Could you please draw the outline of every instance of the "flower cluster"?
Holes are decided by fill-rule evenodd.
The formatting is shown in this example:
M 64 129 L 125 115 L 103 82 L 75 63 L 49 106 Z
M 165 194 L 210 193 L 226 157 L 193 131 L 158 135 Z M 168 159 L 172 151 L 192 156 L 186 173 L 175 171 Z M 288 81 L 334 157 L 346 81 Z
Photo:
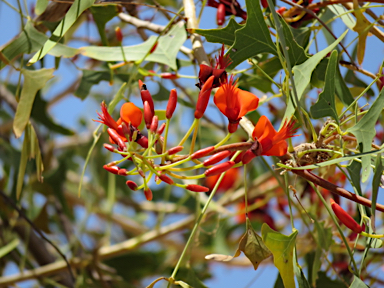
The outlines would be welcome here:
M 197 85 L 200 89 L 194 114 L 195 119 L 188 131 L 177 146 L 167 149 L 167 143 L 170 121 L 175 111 L 177 104 L 177 93 L 175 89 L 171 90 L 165 114 L 165 119 L 160 119 L 156 113 L 153 99 L 145 84 L 139 80 L 140 93 L 143 105 L 142 110 L 130 102 L 124 103 L 120 109 L 120 117 L 116 122 L 109 113 L 105 103 L 100 104 L 102 113 L 98 113 L 99 120 L 94 120 L 107 126 L 110 144 L 104 144 L 105 149 L 121 155 L 123 158 L 104 165 L 104 169 L 112 173 L 123 176 L 138 175 L 143 179 L 143 185 L 138 185 L 134 180 L 127 180 L 126 184 L 130 189 L 135 190 L 143 189 L 146 200 L 151 200 L 153 196 L 148 182 L 153 178 L 157 184 L 161 182 L 186 189 L 195 192 L 208 192 L 210 188 L 200 185 L 182 183 L 186 179 L 199 179 L 219 175 L 228 171 L 239 171 L 235 168 L 250 162 L 252 158 L 262 155 L 271 156 L 281 156 L 287 153 L 287 147 L 286 139 L 295 136 L 294 121 L 287 122 L 280 131 L 276 131 L 266 116 L 261 116 L 252 133 L 253 143 L 234 143 L 225 145 L 226 142 L 237 129 L 241 118 L 258 107 L 259 101 L 258 97 L 251 93 L 238 88 L 233 76 L 228 77 L 225 70 L 231 62 L 229 58 L 225 56 L 223 46 L 214 66 L 200 65 L 199 81 Z M 199 127 L 200 119 L 204 116 L 214 88 L 218 88 L 214 94 L 213 101 L 220 112 L 228 118 L 228 135 L 216 145 L 193 151 Z M 184 150 L 184 143 L 192 133 L 192 139 L 189 153 L 178 154 Z M 129 170 L 118 166 L 126 161 L 131 161 L 133 169 Z M 190 175 L 190 171 L 205 168 L 204 173 L 199 175 Z M 147 129 L 147 136 L 140 129 L 143 118 Z M 189 167 L 185 167 L 184 163 L 193 163 Z M 165 120 L 165 123 L 160 124 L 160 120 Z M 198 160 L 205 157 L 209 158 L 204 160 Z M 211 186 L 208 181 L 206 186 Z

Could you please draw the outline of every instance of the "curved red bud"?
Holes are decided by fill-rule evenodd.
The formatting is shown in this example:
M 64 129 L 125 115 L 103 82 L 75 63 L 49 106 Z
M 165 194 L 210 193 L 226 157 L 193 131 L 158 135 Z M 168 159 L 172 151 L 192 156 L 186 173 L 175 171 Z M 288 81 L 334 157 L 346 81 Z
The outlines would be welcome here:
M 161 135 L 163 132 L 165 128 L 166 124 L 164 123 L 163 122 L 159 128 L 156 133 L 159 135 Z
M 153 199 L 153 195 L 151 190 L 148 188 L 144 190 L 144 193 L 147 200 L 150 201 Z
M 145 100 L 144 105 L 144 118 L 146 125 L 147 129 L 151 129 L 150 128 L 154 114 L 151 109 L 150 105 L 147 100 L 146 102 Z
M 144 136 L 143 136 L 135 142 L 139 143 L 138 144 L 144 148 L 148 148 L 148 138 Z
M 123 35 L 120 27 L 116 27 L 115 30 L 116 40 L 117 38 L 118 42 L 122 42 L 123 38 Z
M 177 93 L 176 89 L 172 89 L 170 92 L 169 100 L 167 105 L 166 112 L 166 117 L 167 119 L 171 119 L 175 110 L 177 103 Z
M 138 186 L 134 181 L 128 180 L 127 179 L 126 184 L 130 189 L 134 191 L 138 190 Z
M 256 157 L 256 156 L 251 150 L 247 150 L 246 153 L 245 151 L 242 157 L 242 161 L 244 165 L 250 163 L 252 159 Z
M 156 131 L 158 127 L 158 116 L 155 115 L 152 119 L 152 122 L 150 126 L 150 131 L 154 133 L 156 133 Z
M 216 148 L 213 146 L 209 146 L 211 147 L 208 147 L 201 149 L 197 151 L 191 155 L 191 159 L 196 159 L 201 158 L 206 156 L 214 150 Z
M 171 148 L 167 151 L 168 155 L 173 155 L 183 150 L 184 147 L 182 146 L 178 146 Z
M 224 24 L 226 11 L 225 10 L 225 5 L 221 3 L 218 5 L 216 17 L 217 25 L 222 26 Z
M 209 188 L 202 186 L 194 184 L 188 184 L 186 187 L 187 190 L 194 192 L 208 192 L 209 190 Z
M 117 151 L 112 145 L 105 143 L 103 145 L 105 149 L 109 150 L 109 151 L 113 152 Z
M 121 169 L 117 166 L 112 166 L 104 165 L 103 168 L 109 172 L 114 174 L 118 175 L 119 169 Z
M 330 200 L 332 209 L 339 220 L 346 226 L 354 232 L 357 233 L 361 233 L 363 230 L 361 226 L 339 205 L 331 198 Z
M 166 175 L 162 174 L 159 174 L 159 179 L 166 183 L 170 185 L 173 185 L 174 183 L 174 182 L 171 178 Z
M 113 141 L 113 142 L 117 144 L 121 150 L 123 150 L 127 147 L 126 146 L 123 140 L 120 135 L 116 132 L 117 131 L 111 128 L 108 128 L 107 131 L 109 135 Z
M 216 154 L 215 154 L 203 162 L 203 165 L 206 166 L 210 166 L 215 164 L 221 161 L 229 156 L 233 152 L 229 151 L 223 151 Z
M 204 174 L 205 174 L 206 177 L 208 177 L 220 174 L 224 172 L 225 172 L 231 168 L 235 165 L 235 162 L 233 161 L 228 161 L 223 163 L 222 163 L 215 166 L 206 170 Z
M 127 175 L 127 170 L 123 168 L 121 169 L 119 169 L 118 174 L 118 175 L 125 176 Z
M 148 101 L 148 103 L 151 109 L 153 115 L 155 114 L 154 103 L 152 97 L 150 93 L 147 89 L 146 85 L 140 80 L 139 79 L 139 84 L 141 96 L 143 104 L 146 102 L 144 101 Z
M 166 79 L 177 79 L 180 77 L 177 74 L 168 72 L 163 72 L 165 73 L 161 73 L 160 76 L 161 78 Z
M 203 116 L 206 109 L 208 105 L 211 93 L 213 87 L 213 82 L 215 78 L 214 76 L 211 76 L 204 84 L 199 94 L 196 106 L 195 114 L 194 115 L 196 119 L 200 119 Z
M 152 47 L 149 53 L 152 54 L 156 49 L 158 44 L 157 40 L 154 45 Z
M 268 7 L 268 3 L 267 0 L 261 0 L 261 3 L 263 8 L 267 8 Z

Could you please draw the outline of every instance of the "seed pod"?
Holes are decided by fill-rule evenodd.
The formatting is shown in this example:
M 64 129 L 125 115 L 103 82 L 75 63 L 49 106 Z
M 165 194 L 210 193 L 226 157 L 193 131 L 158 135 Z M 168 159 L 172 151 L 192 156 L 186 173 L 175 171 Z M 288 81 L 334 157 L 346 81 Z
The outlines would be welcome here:
M 354 232 L 359 234 L 360 233 L 363 231 L 362 227 L 339 205 L 332 199 L 330 199 L 332 209 L 339 220 L 346 226 Z
M 138 190 L 138 186 L 134 181 L 128 180 L 127 179 L 126 184 L 130 189 L 134 191 Z
M 191 155 L 191 159 L 196 159 L 201 158 L 206 156 L 214 150 L 216 148 L 213 146 L 209 146 L 211 147 L 208 147 L 201 149 L 197 151 Z
M 144 193 L 147 200 L 150 201 L 153 199 L 153 195 L 151 190 L 148 188 L 144 190 Z
M 159 128 L 156 133 L 159 135 L 161 135 L 163 132 L 165 128 L 166 124 L 164 123 L 163 122 Z
M 150 93 L 147 89 L 146 85 L 140 80 L 139 79 L 139 84 L 141 96 L 143 104 L 146 102 L 144 101 L 148 101 L 148 103 L 151 109 L 152 114 L 155 115 L 154 103 L 152 97 Z
M 153 114 L 150 106 L 147 100 L 146 102 L 145 100 L 144 105 L 144 118 L 146 125 L 147 129 L 151 129 L 150 128 L 152 121 L 152 120 L 154 116 L 154 112 Z
M 174 73 L 164 72 L 166 73 L 161 73 L 160 76 L 161 78 L 166 79 L 177 79 L 180 77 L 176 74 Z
M 221 3 L 220 3 L 217 8 L 216 21 L 217 19 L 217 25 L 222 26 L 224 24 L 226 11 L 225 10 L 225 5 Z
M 112 166 L 104 165 L 103 168 L 109 172 L 114 174 L 118 175 L 119 169 L 121 169 L 117 166 Z
M 171 178 L 166 175 L 162 174 L 159 174 L 159 179 L 166 183 L 170 185 L 173 185 L 174 183 L 174 182 Z
M 150 126 L 150 131 L 153 133 L 155 133 L 158 127 L 158 116 L 155 115 L 152 119 L 152 122 Z
M 175 110 L 177 103 L 177 93 L 176 89 L 172 89 L 170 93 L 169 99 L 166 110 L 166 117 L 167 119 L 171 119 Z
M 173 155 L 183 150 L 184 147 L 182 146 L 178 146 L 171 148 L 167 151 L 168 155 Z
M 242 161 L 244 165 L 250 163 L 252 159 L 256 157 L 256 156 L 251 150 L 247 150 L 246 153 L 245 151 L 242 157 Z
M 196 106 L 195 114 L 194 115 L 196 119 L 200 119 L 204 114 L 209 102 L 210 96 L 213 86 L 213 82 L 215 78 L 214 76 L 210 76 L 209 78 L 204 84 L 199 94 Z
M 216 154 L 215 154 L 203 162 L 203 165 L 206 166 L 210 166 L 215 164 L 219 162 L 228 157 L 231 153 L 231 151 L 223 151 Z
M 205 174 L 206 177 L 208 177 L 220 174 L 224 172 L 225 172 L 231 168 L 235 165 L 235 162 L 231 161 L 227 161 L 227 162 L 222 163 L 215 166 L 206 170 L 204 174 Z
M 120 27 L 116 27 L 115 30 L 116 39 L 121 43 L 123 39 L 123 35 Z
M 187 190 L 194 192 L 208 192 L 209 190 L 209 188 L 202 186 L 194 184 L 188 184 L 186 187 Z
M 113 152 L 117 151 L 112 145 L 105 143 L 103 145 L 105 149 L 109 150 L 109 151 Z

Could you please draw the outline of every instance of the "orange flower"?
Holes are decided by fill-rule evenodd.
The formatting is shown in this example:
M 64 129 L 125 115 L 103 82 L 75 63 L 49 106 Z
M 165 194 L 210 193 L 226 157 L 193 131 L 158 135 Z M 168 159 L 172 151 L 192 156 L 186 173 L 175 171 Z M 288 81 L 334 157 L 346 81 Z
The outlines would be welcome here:
M 234 133 L 237 129 L 239 122 L 244 115 L 251 111 L 255 110 L 258 106 L 259 99 L 253 94 L 247 91 L 242 90 L 236 87 L 236 82 L 233 82 L 233 78 L 231 75 L 229 82 L 222 85 L 220 87 L 215 94 L 214 99 L 215 104 L 219 109 L 229 120 L 228 129 L 230 133 Z
M 121 121 L 119 118 L 118 124 L 120 124 L 119 122 L 123 121 L 124 122 L 128 125 L 130 123 L 136 128 L 141 124 L 142 120 L 142 112 L 137 106 L 130 102 L 128 102 L 123 104 L 120 110 Z
M 294 135 L 297 129 L 298 128 L 294 128 L 295 121 L 286 122 L 282 128 L 278 132 L 276 131 L 267 117 L 263 115 L 260 118 L 254 129 L 252 134 L 253 138 L 259 142 L 262 147 L 262 151 L 261 155 L 272 156 L 282 156 L 286 154 L 288 146 L 286 140 L 287 139 L 298 135 Z
M 218 187 L 217 192 L 224 192 L 232 188 L 235 184 L 238 178 L 240 177 L 239 168 L 233 168 L 227 171 Z M 205 180 L 205 186 L 206 186 L 211 190 L 213 189 L 220 175 L 214 175 L 216 176 L 207 177 Z

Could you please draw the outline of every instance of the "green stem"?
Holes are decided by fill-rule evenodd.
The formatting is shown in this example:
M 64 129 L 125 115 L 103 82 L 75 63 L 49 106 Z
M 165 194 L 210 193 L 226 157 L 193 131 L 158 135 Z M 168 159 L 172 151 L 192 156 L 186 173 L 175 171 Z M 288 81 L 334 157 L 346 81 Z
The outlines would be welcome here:
M 195 118 L 191 126 L 187 132 L 178 145 L 179 146 L 183 146 L 184 142 L 185 143 L 189 136 L 192 132 L 196 125 L 198 119 Z
M 221 146 L 229 140 L 232 135 L 232 133 L 228 133 L 224 138 L 225 139 L 223 139 L 213 147 L 215 147 L 215 149 Z

